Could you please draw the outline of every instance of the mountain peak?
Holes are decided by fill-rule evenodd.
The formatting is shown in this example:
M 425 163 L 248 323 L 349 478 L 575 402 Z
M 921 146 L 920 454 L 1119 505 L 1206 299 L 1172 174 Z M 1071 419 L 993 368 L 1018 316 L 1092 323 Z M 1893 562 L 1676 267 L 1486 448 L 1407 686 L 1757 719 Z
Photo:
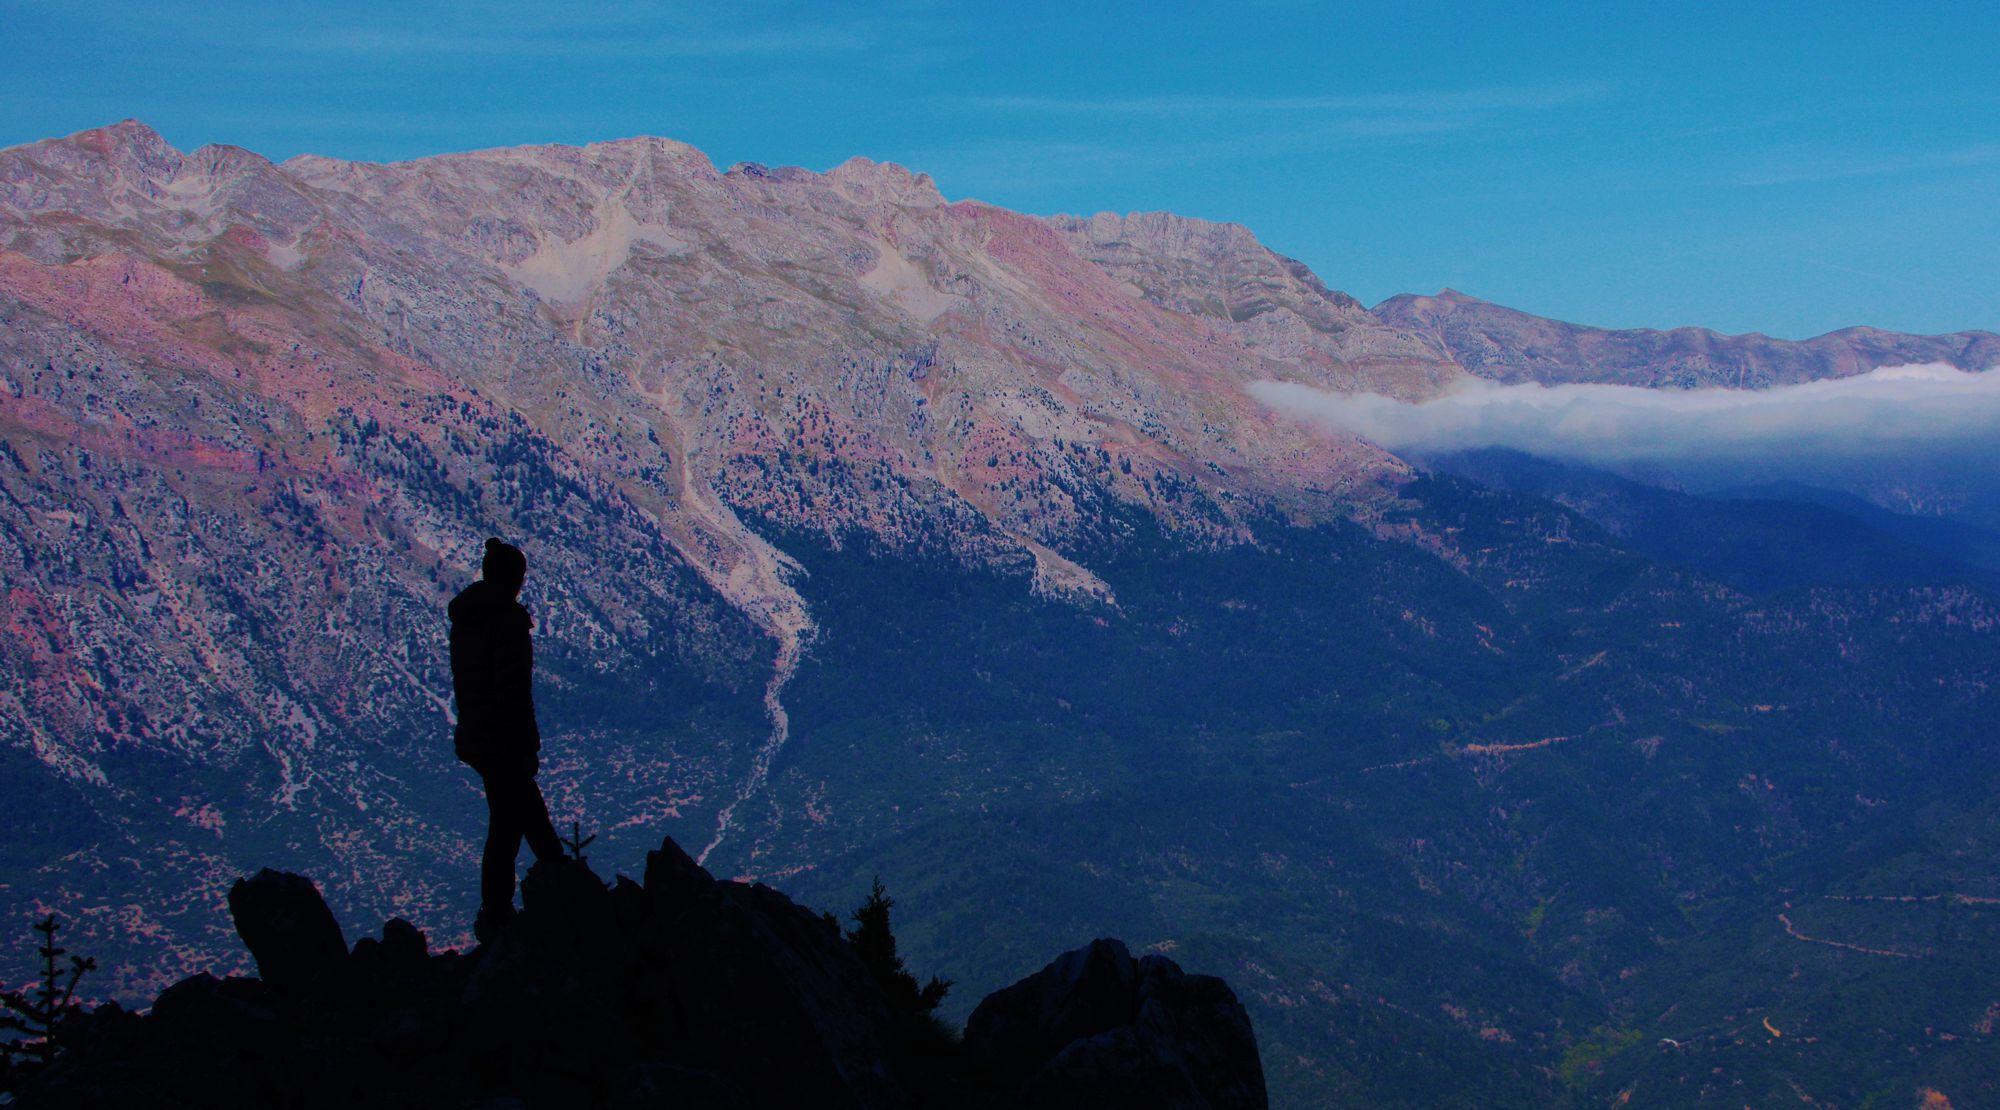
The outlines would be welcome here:
M 137 144 L 167 146 L 164 138 L 151 126 L 136 118 L 126 118 L 115 123 L 77 132 L 67 137 L 67 141 L 89 142 L 103 140 Z
M 138 119 L 128 118 L 113 124 L 83 130 L 61 138 L 50 139 L 13 149 L 31 149 L 80 152 L 87 157 L 100 158 L 118 165 L 136 165 L 154 172 L 176 168 L 182 155 L 153 128 Z
M 930 174 L 914 171 L 894 162 L 878 162 L 859 155 L 848 159 L 826 173 L 825 178 L 848 199 L 860 202 L 876 200 L 912 207 L 936 207 L 946 203 Z
M 94 175 L 102 184 L 119 179 L 130 185 L 146 181 L 162 182 L 190 172 L 211 177 L 272 166 L 265 156 L 239 146 L 217 143 L 206 144 L 190 152 L 182 152 L 144 121 L 129 118 L 113 124 L 79 131 L 70 135 L 0 151 L 0 155 L 23 154 L 66 166 L 78 158 L 108 163 L 111 173 Z

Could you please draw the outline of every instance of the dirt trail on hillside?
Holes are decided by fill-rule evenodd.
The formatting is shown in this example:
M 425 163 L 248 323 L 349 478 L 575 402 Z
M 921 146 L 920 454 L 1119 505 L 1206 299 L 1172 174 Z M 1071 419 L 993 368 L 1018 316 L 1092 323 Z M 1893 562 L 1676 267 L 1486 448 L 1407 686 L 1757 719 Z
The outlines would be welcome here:
M 677 499 L 660 522 L 670 541 L 707 582 L 740 611 L 751 617 L 778 644 L 773 672 L 765 687 L 763 702 L 771 727 L 731 800 L 721 809 L 713 837 L 695 858 L 702 865 L 735 827 L 738 806 L 763 790 L 776 757 L 789 738 L 790 723 L 780 697 L 817 630 L 804 599 L 790 582 L 805 572 L 797 562 L 755 533 L 696 476 L 694 440 L 676 419 L 673 400 L 664 390 L 649 393 L 634 379 L 632 387 L 657 405 L 660 432 L 673 458 Z
M 1778 913 L 1778 918 L 1788 935 L 1794 939 L 1805 942 L 1863 954 L 1904 959 L 1922 959 L 1920 954 L 1887 949 L 1872 948 L 1846 942 L 1811 936 L 1799 930 L 1786 913 Z

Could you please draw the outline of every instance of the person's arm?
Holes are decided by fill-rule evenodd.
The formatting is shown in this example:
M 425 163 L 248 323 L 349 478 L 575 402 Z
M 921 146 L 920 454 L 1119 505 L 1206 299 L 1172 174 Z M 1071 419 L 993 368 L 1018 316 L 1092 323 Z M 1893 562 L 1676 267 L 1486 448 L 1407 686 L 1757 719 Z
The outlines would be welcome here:
M 531 634 L 524 632 L 524 653 L 526 660 L 525 673 L 520 687 L 524 708 L 523 718 L 526 724 L 530 751 L 538 754 L 541 748 L 541 740 L 536 710 L 533 695 L 533 651 Z
M 517 625 L 511 622 L 496 661 L 496 704 L 500 707 L 506 737 L 531 756 L 540 750 L 540 738 L 533 697 L 533 653 L 529 622 L 523 614 Z
M 455 703 L 458 721 L 457 731 L 462 736 L 483 738 L 491 733 L 493 725 L 492 639 L 481 627 L 454 626 L 449 637 Z

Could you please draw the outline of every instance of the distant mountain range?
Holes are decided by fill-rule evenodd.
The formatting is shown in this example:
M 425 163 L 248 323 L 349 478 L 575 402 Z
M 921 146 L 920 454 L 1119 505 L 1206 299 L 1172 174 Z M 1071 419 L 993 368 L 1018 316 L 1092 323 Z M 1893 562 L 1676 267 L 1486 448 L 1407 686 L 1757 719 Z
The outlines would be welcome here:
M 407 917 L 448 943 L 469 924 L 480 797 L 451 757 L 442 604 L 471 574 L 486 535 L 519 537 L 528 554 L 552 805 L 602 834 L 600 860 L 635 861 L 664 827 L 721 873 L 761 877 L 824 905 L 851 905 L 877 872 L 897 891 L 911 959 L 981 995 L 1092 935 L 1120 935 L 1234 983 L 1254 1018 L 1277 1105 L 1562 1105 L 1643 1090 L 1650 1104 L 1941 1089 L 1969 1106 L 2000 1097 L 1985 947 L 2000 936 L 1994 756 L 2000 617 L 1977 561 L 1828 508 L 1777 524 L 1580 478 L 1433 467 L 1275 415 L 1243 388 L 1266 379 L 1423 399 L 1460 379 L 1759 387 L 1924 361 L 1983 371 L 2000 359 L 1993 333 L 1915 337 L 1855 328 L 1808 340 L 1577 328 L 1450 293 L 1363 306 L 1237 227 L 1162 214 L 1040 218 L 942 197 L 928 176 L 858 158 L 825 173 L 743 164 L 724 170 L 668 139 L 494 150 L 385 165 L 174 148 L 133 121 L 0 152 L 0 762 L 0 899 L 10 920 L 55 907 L 130 998 L 231 957 L 222 891 L 253 864 L 317 875 L 345 920 Z M 1816 562 L 1786 566 L 1786 545 L 1809 534 Z
M 1694 326 L 1668 330 L 1591 328 L 1537 317 L 1446 289 L 1436 296 L 1397 295 L 1376 306 L 1371 314 L 1387 325 L 1421 336 L 1471 374 L 1501 382 L 1598 382 L 1660 388 L 1758 388 L 1860 374 L 1882 367 L 1937 363 L 1975 372 L 2000 365 L 2000 336 L 1981 330 L 1937 336 L 1917 336 L 1852 326 L 1804 341 L 1787 341 L 1756 334 L 1730 336 Z

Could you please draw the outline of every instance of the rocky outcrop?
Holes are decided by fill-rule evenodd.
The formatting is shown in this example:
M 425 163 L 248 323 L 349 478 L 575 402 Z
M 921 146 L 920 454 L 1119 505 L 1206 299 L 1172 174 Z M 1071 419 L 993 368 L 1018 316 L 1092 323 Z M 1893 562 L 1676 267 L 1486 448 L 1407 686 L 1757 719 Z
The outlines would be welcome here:
M 1135 960 L 1120 940 L 1102 939 L 1063 955 L 1039 972 L 986 998 L 969 1018 L 963 1042 L 968 1058 L 1027 1106 L 1088 1108 L 1125 1105 L 1177 1110 L 1245 1110 L 1266 1105 L 1265 1083 L 1249 1018 L 1227 985 L 1217 977 L 1186 974 L 1168 958 L 1155 954 Z
M 303 877 L 266 868 L 251 879 L 237 881 L 228 892 L 229 907 L 245 946 L 254 956 L 262 981 L 276 990 L 307 989 L 322 976 L 336 973 L 349 951 L 339 925 L 312 882 Z
M 1057 216 L 1046 220 L 1075 252 L 1116 278 L 1131 296 L 1175 313 L 1201 319 L 1225 331 L 1262 356 L 1283 362 L 1311 384 L 1337 390 L 1364 389 L 1402 397 L 1426 396 L 1460 374 L 1457 366 L 1433 341 L 1376 318 L 1350 295 L 1331 289 L 1304 264 L 1271 251 L 1242 225 L 1204 221 L 1162 211 L 1121 216 L 1104 212 L 1088 218 Z
M 69 1022 L 64 1055 L 17 1097 L 19 1107 L 425 1107 L 442 1106 L 776 1108 L 1012 1107 L 1017 1106 L 1248 1108 L 1264 1106 L 1262 1072 L 1245 1012 L 1220 979 L 1187 975 L 1158 955 L 1135 962 L 1118 941 L 1098 941 L 982 1003 L 963 1049 L 912 1041 L 875 980 L 829 916 L 814 914 L 769 887 L 714 880 L 669 839 L 648 858 L 643 883 L 622 876 L 608 886 L 579 862 L 538 863 L 523 885 L 524 911 L 491 943 L 467 953 L 431 953 L 421 932 L 398 919 L 348 949 L 311 880 L 267 870 L 231 889 L 230 908 L 263 978 L 192 976 L 165 990 L 143 1018 L 110 1004 Z

